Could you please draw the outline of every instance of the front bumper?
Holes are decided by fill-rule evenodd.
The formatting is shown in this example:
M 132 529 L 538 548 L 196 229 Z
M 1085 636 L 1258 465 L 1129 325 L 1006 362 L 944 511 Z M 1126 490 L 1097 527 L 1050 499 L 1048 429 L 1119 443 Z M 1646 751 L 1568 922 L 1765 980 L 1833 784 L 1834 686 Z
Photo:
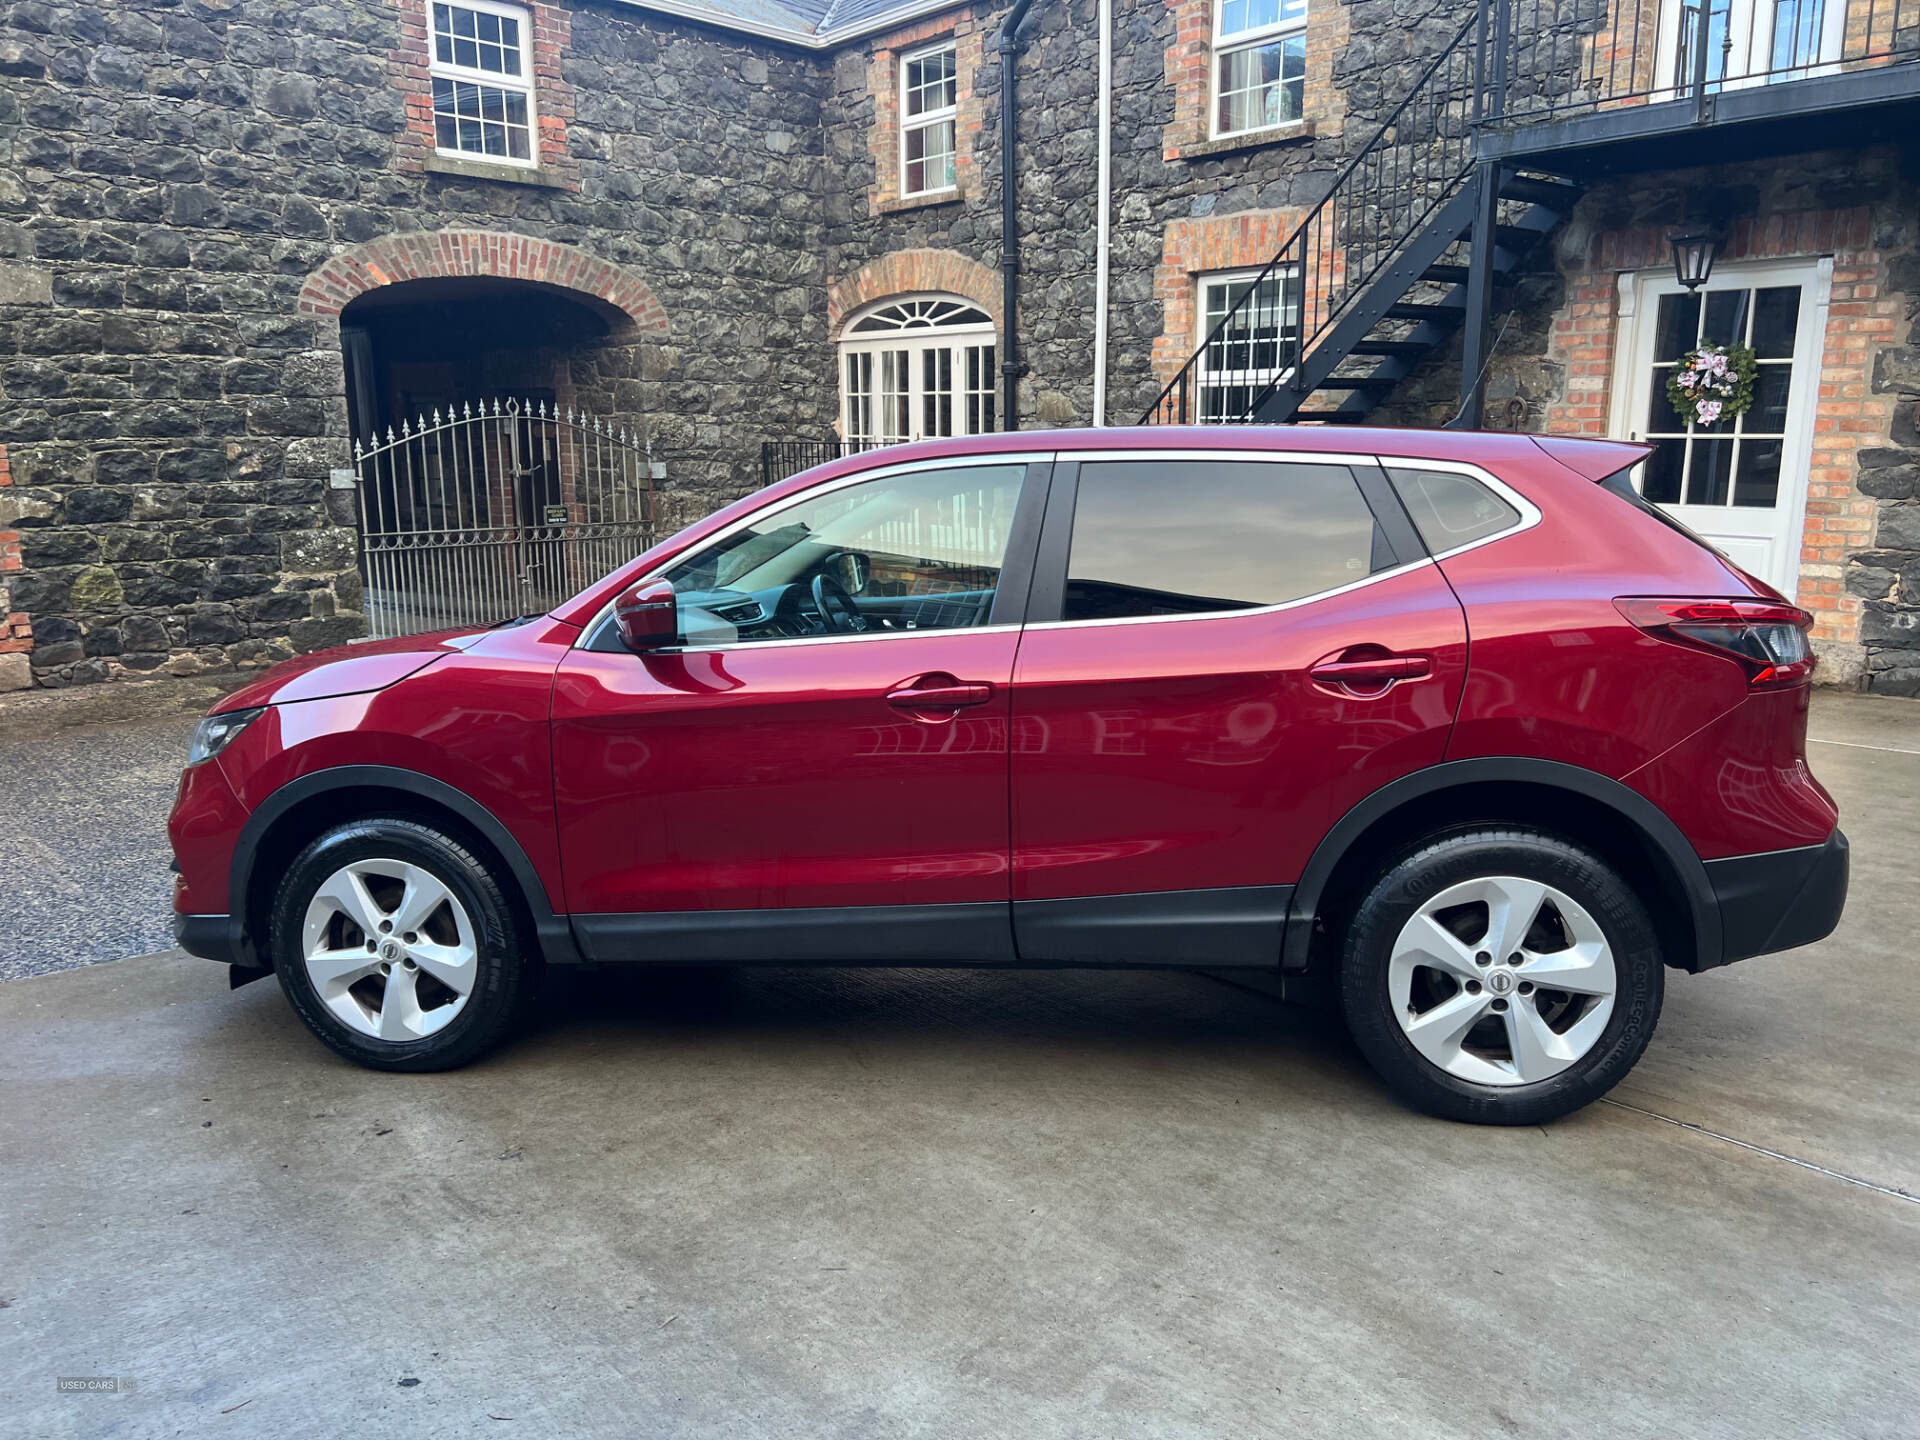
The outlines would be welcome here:
M 1723 943 L 1722 964 L 1810 944 L 1831 934 L 1839 922 L 1846 900 L 1849 872 L 1849 847 L 1845 835 L 1836 828 L 1824 844 L 1707 861 L 1704 865 L 1721 913 Z
M 243 932 L 229 914 L 184 914 L 176 912 L 171 918 L 175 943 L 181 949 L 194 956 L 249 969 L 263 968 Z

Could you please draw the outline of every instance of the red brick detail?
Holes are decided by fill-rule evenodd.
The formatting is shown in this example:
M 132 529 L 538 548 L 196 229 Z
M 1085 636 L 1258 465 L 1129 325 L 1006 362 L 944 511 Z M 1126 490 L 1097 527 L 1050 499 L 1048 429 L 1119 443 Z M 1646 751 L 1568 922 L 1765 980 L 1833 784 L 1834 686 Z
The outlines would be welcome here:
M 1188 148 L 1210 139 L 1214 60 L 1212 29 L 1214 0 L 1163 0 L 1174 15 L 1174 41 L 1164 55 L 1165 80 L 1174 93 L 1174 116 L 1162 133 L 1164 160 L 1178 160 Z M 1310 0 L 1307 28 L 1302 118 L 1320 135 L 1338 135 L 1344 127 L 1345 92 L 1333 82 L 1334 59 L 1344 51 L 1350 34 L 1350 16 L 1346 0 Z
M 869 199 L 874 212 L 925 204 L 924 197 L 902 197 L 900 106 L 900 55 L 951 38 L 956 46 L 956 190 L 961 197 L 972 192 L 976 176 L 975 145 L 984 122 L 984 108 L 975 90 L 982 66 L 987 20 L 976 18 L 972 10 L 962 8 L 874 38 L 868 60 L 868 89 L 874 104 L 874 122 L 870 137 L 870 151 L 875 163 L 875 182 Z
M 302 289 L 298 307 L 300 312 L 335 317 L 357 296 L 384 285 L 427 278 L 486 276 L 543 283 L 589 294 L 626 315 L 640 331 L 664 335 L 668 329 L 665 312 L 648 286 L 630 271 L 570 246 L 529 236 L 487 231 L 446 230 L 384 237 L 337 253 L 308 279 Z
M 932 249 L 915 249 L 881 256 L 843 280 L 830 283 L 828 295 L 829 334 L 836 334 L 844 318 L 860 308 L 877 300 L 913 294 L 944 293 L 968 299 L 987 311 L 998 325 L 1000 320 L 1001 280 L 996 271 L 958 252 Z
M 1197 347 L 1198 277 L 1204 274 L 1260 268 L 1275 257 L 1297 228 L 1305 212 L 1298 208 L 1171 221 L 1166 229 L 1162 260 L 1156 271 L 1155 292 L 1163 308 L 1163 333 L 1152 342 L 1151 363 L 1155 378 L 1162 386 L 1170 382 Z M 1331 276 L 1318 276 L 1336 291 L 1344 278 L 1344 263 L 1335 263 Z M 1320 313 L 1322 307 L 1310 302 L 1305 313 Z
M 578 165 L 568 156 L 567 125 L 575 118 L 571 89 L 562 74 L 561 61 L 570 44 L 570 11 L 558 5 L 527 2 L 531 50 L 538 167 L 578 190 Z M 401 43 L 388 57 L 390 80 L 405 98 L 406 122 L 397 144 L 396 169 L 420 172 L 424 158 L 437 153 L 429 66 L 431 58 L 427 0 L 399 0 Z M 485 157 L 462 157 L 483 163 Z
M 1818 640 L 1852 644 L 1858 637 L 1861 602 L 1843 588 L 1848 556 L 1871 543 L 1874 503 L 1857 489 L 1855 452 L 1889 442 L 1895 397 L 1872 393 L 1876 347 L 1897 343 L 1904 312 L 1902 301 L 1886 297 L 1883 253 L 1874 247 L 1871 210 L 1860 207 L 1745 216 L 1730 227 L 1721 262 L 1832 255 L 1833 273 L 1819 376 L 1797 602 L 1815 616 L 1813 635 Z M 1563 395 L 1546 409 L 1543 427 L 1547 433 L 1603 436 L 1608 433 L 1615 354 L 1619 273 L 1671 266 L 1667 226 L 1644 226 L 1597 235 L 1589 256 L 1567 274 L 1567 303 L 1554 319 L 1548 354 L 1565 372 Z

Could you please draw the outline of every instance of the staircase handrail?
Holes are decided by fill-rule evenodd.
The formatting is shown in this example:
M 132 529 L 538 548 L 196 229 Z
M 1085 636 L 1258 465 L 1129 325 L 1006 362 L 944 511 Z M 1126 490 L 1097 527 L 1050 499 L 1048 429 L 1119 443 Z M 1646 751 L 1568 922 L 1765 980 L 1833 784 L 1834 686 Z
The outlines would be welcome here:
M 1142 417 L 1141 424 L 1168 423 L 1154 419 L 1180 391 L 1178 423 L 1187 423 L 1186 391 L 1191 371 L 1210 346 L 1233 324 L 1236 316 L 1259 291 L 1260 285 L 1284 266 L 1298 264 L 1301 281 L 1301 318 L 1291 342 L 1293 362 L 1279 371 L 1247 408 L 1250 416 L 1284 379 L 1298 375 L 1308 347 L 1328 328 L 1385 263 L 1394 246 L 1387 246 L 1372 267 L 1361 277 L 1345 276 L 1345 296 L 1328 310 L 1309 336 L 1305 324 L 1306 244 L 1308 233 L 1368 156 L 1392 148 L 1386 138 L 1439 70 L 1485 22 L 1485 1 L 1436 54 L 1370 138 L 1336 174 L 1327 190 L 1189 357 Z M 1395 244 L 1412 236 L 1471 169 L 1471 155 L 1455 175 L 1448 179 L 1425 211 L 1402 227 Z M 1292 256 L 1297 248 L 1301 253 L 1298 262 Z

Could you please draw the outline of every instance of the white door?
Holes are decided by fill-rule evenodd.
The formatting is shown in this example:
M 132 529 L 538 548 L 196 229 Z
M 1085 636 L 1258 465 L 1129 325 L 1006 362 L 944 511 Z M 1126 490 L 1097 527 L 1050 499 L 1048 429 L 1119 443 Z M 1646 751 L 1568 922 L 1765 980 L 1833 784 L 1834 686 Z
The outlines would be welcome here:
M 1616 387 L 1612 432 L 1657 446 L 1637 475 L 1639 490 L 1743 567 L 1792 597 L 1796 588 L 1832 261 L 1812 261 L 1720 266 L 1709 283 L 1690 295 L 1668 271 L 1622 277 L 1622 332 L 1619 352 L 1629 363 L 1628 383 Z M 1708 341 L 1753 348 L 1759 373 L 1752 406 L 1742 417 L 1703 428 L 1683 423 L 1666 398 L 1667 381 L 1680 357 Z
M 1709 92 L 1825 73 L 1841 54 L 1848 0 L 1660 0 L 1661 21 L 1656 53 L 1655 100 L 1691 97 L 1701 4 L 1708 5 L 1707 77 Z

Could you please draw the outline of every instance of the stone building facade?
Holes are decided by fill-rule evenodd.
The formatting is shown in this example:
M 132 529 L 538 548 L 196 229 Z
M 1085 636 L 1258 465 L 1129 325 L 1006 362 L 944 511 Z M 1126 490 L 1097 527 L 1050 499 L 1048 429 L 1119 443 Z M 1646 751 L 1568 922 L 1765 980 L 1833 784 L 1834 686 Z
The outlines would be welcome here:
M 685 0 L 455 4 L 481 18 L 466 68 L 439 61 L 444 21 L 430 0 L 17 0 L 0 26 L 0 684 L 68 685 L 152 674 L 242 669 L 361 634 L 366 624 L 350 477 L 353 439 L 422 407 L 512 392 L 581 408 L 638 432 L 658 466 L 663 516 L 688 517 L 756 486 L 763 440 L 820 439 L 875 423 L 855 326 L 891 324 L 890 303 L 936 295 L 981 318 L 950 352 L 958 372 L 1003 354 L 999 4 Z M 1486 424 L 1567 433 L 1636 434 L 1633 284 L 1670 266 L 1664 236 L 1709 187 L 1734 221 L 1722 266 L 1804 265 L 1825 320 L 1805 384 L 1816 387 L 1792 587 L 1817 616 L 1827 678 L 1920 694 L 1920 190 L 1897 140 L 1865 151 L 1789 156 L 1739 170 L 1641 172 L 1595 185 L 1527 270 L 1498 293 Z M 1115 0 L 1106 421 L 1131 423 L 1198 342 L 1224 282 L 1262 266 L 1471 9 L 1376 0 Z M 1098 38 L 1095 0 L 1034 0 L 1017 51 L 1019 425 L 1093 422 Z M 1283 67 L 1254 124 L 1220 125 L 1226 61 L 1254 33 Z M 1457 407 L 1458 359 L 1442 352 L 1374 417 L 1441 424 Z M 506 33 L 525 103 L 463 117 L 459 95 L 490 91 Z M 977 377 L 954 412 L 1000 428 L 1009 418 Z

